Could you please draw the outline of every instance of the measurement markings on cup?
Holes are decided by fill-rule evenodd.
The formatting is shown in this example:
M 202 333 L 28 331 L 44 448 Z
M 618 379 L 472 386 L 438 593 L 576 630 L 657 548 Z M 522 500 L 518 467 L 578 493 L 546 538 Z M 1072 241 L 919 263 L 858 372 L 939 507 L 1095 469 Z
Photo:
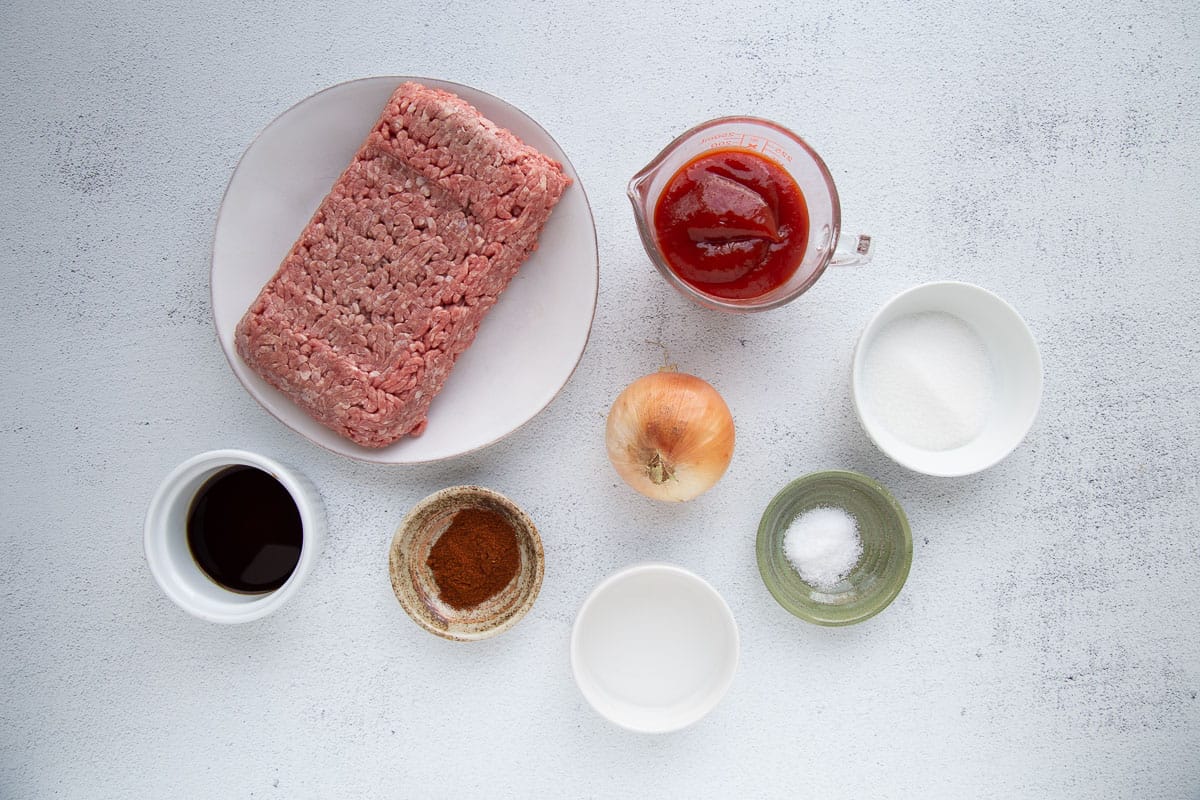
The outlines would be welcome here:
M 735 132 L 723 132 L 701 138 L 701 143 L 707 150 L 736 148 L 760 152 L 777 161 L 790 163 L 793 159 L 787 149 L 778 143 L 766 137 Z

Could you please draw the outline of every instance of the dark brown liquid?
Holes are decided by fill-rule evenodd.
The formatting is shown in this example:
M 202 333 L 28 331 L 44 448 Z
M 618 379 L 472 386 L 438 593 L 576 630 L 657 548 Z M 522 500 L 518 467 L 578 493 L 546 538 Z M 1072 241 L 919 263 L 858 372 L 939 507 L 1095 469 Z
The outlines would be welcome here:
M 235 466 L 216 474 L 203 485 L 192 502 L 187 523 L 188 546 L 197 564 L 214 581 L 227 589 L 244 593 L 263 593 L 273 591 L 284 584 L 296 568 L 302 548 L 302 523 L 297 505 L 285 487 L 270 474 L 252 467 Z

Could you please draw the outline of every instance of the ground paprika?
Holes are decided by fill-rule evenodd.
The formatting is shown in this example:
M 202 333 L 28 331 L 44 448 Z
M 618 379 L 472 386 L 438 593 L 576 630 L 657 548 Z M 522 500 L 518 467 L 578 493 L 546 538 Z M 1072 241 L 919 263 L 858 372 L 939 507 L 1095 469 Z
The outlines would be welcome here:
M 520 569 L 520 554 L 516 533 L 504 516 L 492 510 L 481 508 L 466 508 L 456 513 L 447 528 L 434 544 L 426 561 L 442 600 L 452 607 L 460 610 L 476 606 L 496 595 L 507 586 Z

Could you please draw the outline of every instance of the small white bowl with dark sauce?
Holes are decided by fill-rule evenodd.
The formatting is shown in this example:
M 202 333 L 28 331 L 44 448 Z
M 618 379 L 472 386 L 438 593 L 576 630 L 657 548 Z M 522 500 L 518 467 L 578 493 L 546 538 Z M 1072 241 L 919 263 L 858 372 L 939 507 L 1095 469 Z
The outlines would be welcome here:
M 160 588 L 176 605 L 200 619 L 220 623 L 239 623 L 259 619 L 277 610 L 295 594 L 314 565 L 324 537 L 325 519 L 319 492 L 306 478 L 272 459 L 248 451 L 229 449 L 201 453 L 180 464 L 164 479 L 151 502 L 145 521 L 144 546 L 149 569 Z

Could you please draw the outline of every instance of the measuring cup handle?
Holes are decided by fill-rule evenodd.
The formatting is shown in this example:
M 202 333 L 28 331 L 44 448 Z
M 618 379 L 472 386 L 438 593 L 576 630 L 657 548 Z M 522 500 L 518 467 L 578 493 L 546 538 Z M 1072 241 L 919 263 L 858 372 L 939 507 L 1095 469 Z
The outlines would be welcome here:
M 866 264 L 872 259 L 874 247 L 871 235 L 841 233 L 838 239 L 837 246 L 830 262 L 830 266 L 849 266 Z

